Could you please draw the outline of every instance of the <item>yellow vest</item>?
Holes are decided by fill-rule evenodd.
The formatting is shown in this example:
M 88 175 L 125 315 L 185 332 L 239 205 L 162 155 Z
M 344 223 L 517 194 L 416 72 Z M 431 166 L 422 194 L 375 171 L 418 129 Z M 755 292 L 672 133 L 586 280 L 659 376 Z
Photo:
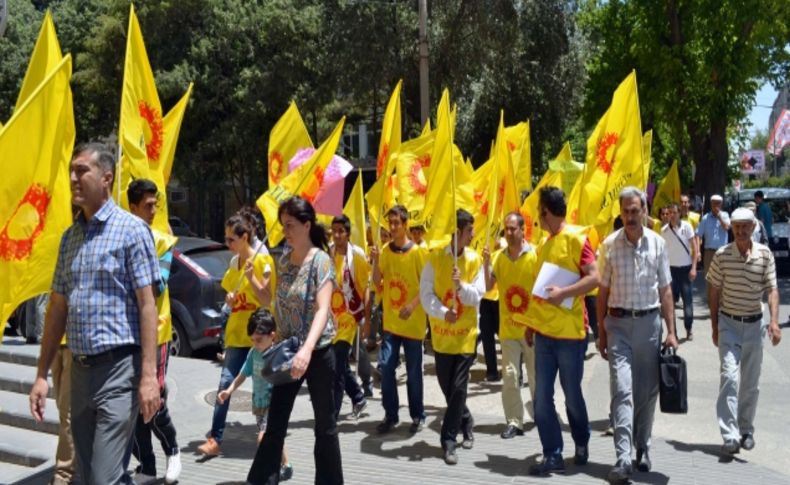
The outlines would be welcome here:
M 465 306 L 461 303 L 456 294 L 455 307 L 458 317 L 456 323 L 449 323 L 441 318 L 430 317 L 432 337 L 432 344 L 435 351 L 448 354 L 470 354 L 475 352 L 478 332 L 478 308 Z M 452 274 L 454 260 L 453 256 L 443 249 L 437 249 L 431 253 L 430 260 L 434 273 L 434 291 L 445 306 L 449 307 L 454 293 Z M 482 265 L 482 260 L 478 254 L 469 248 L 465 248 L 463 255 L 459 257 L 457 263 L 461 273 L 461 280 L 466 283 L 472 282 L 479 272 Z
M 700 214 L 692 211 L 689 211 L 688 216 L 687 218 L 683 219 L 691 224 L 692 228 L 696 231 L 697 228 L 700 222 Z
M 494 254 L 493 272 L 498 285 L 501 290 L 499 304 L 499 316 L 500 320 L 499 331 L 499 339 L 523 339 L 527 326 L 513 318 L 515 314 L 524 315 L 529 307 L 531 299 L 530 295 L 537 272 L 536 262 L 537 258 L 536 252 L 532 249 L 520 255 L 516 261 L 511 260 L 505 248 Z
M 243 272 L 243 264 L 240 270 L 237 265 L 233 265 L 225 273 L 221 285 L 228 292 L 233 292 L 238 288 L 237 297 L 228 320 L 225 331 L 225 346 L 231 348 L 237 348 L 252 347 L 252 342 L 247 332 L 247 325 L 251 314 L 261 306 L 259 301 L 249 281 Z M 259 280 L 263 279 L 264 271 L 267 264 L 271 269 L 273 265 L 271 256 L 258 253 L 255 257 L 253 264 L 254 268 L 254 274 Z
M 390 333 L 404 337 L 419 340 L 423 340 L 425 336 L 426 322 L 426 315 L 421 305 L 418 305 L 407 320 L 402 320 L 399 316 L 400 309 L 419 295 L 420 275 L 425 264 L 426 250 L 414 245 L 405 253 L 394 252 L 388 243 L 382 250 L 379 258 L 380 270 L 383 276 L 383 288 L 381 292 L 381 296 L 383 303 L 383 324 L 384 330 Z
M 352 344 L 356 335 L 357 323 L 353 315 L 349 313 L 345 296 L 342 291 L 345 255 L 335 253 L 334 257 L 336 281 L 337 283 L 334 287 L 332 295 L 331 308 L 336 325 L 336 335 L 333 342 L 344 341 Z M 365 291 L 367 286 L 370 273 L 370 267 L 364 255 L 356 251 L 352 251 L 354 273 L 352 276 L 356 291 L 364 303 Z
M 544 336 L 561 339 L 572 339 L 576 340 L 586 338 L 586 331 L 584 321 L 584 308 L 583 295 L 574 297 L 571 309 L 552 304 L 547 301 L 537 298 L 533 298 L 524 319 L 518 315 L 514 317 Z M 536 250 L 536 276 L 544 262 L 552 263 L 564 269 L 577 273 L 581 273 L 580 263 L 582 251 L 587 238 L 586 234 L 587 228 L 567 224 L 560 233 L 552 237 L 546 237 L 541 241 Z
M 172 321 L 170 308 L 169 285 L 164 281 L 164 291 L 156 299 L 156 306 L 158 315 L 158 319 L 157 334 L 158 332 L 157 344 L 160 346 L 172 340 Z M 177 238 L 169 234 L 167 234 L 152 228 L 152 232 L 154 239 L 157 257 L 160 258 L 175 245 Z

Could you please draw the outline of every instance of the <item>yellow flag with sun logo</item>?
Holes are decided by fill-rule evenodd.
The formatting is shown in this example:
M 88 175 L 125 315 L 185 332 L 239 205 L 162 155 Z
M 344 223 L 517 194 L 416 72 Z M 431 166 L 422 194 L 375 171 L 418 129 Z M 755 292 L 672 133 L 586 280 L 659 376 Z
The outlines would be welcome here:
M 269 188 L 271 188 L 282 180 L 288 173 L 288 163 L 298 150 L 306 148 L 315 148 L 296 104 L 293 100 L 285 112 L 270 131 L 268 151 L 268 174 Z

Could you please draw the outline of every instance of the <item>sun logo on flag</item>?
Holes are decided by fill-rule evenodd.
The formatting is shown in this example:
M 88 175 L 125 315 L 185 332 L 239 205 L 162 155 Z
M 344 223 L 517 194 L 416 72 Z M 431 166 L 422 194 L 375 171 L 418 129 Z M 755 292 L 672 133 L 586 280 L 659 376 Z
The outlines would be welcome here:
M 345 298 L 342 292 L 338 290 L 334 290 L 332 294 L 331 307 L 333 314 L 338 315 L 346 312 L 346 303 Z
M 384 143 L 381 149 L 377 159 L 377 175 L 381 174 L 384 168 L 384 164 L 388 157 L 389 147 L 387 143 Z
M 309 182 L 309 186 L 305 190 L 301 192 L 300 196 L 312 205 L 314 205 L 324 180 L 325 170 L 321 167 L 316 167 L 314 170 L 312 180 Z
M 575 224 L 578 222 L 578 217 L 579 213 L 578 209 L 574 209 L 571 214 L 569 218 L 570 223 Z
M 163 120 L 160 112 L 145 101 L 140 101 L 138 105 L 138 110 L 140 115 L 146 122 L 145 139 L 149 141 L 146 142 L 146 151 L 149 162 L 153 161 L 155 162 L 159 161 L 163 143 L 163 136 L 164 132 L 163 125 Z
M 47 210 L 51 197 L 46 188 L 38 184 L 33 184 L 28 189 L 14 210 L 0 233 L 0 259 L 5 261 L 22 260 L 28 257 L 32 253 L 33 244 L 39 235 L 43 232 Z
M 282 169 L 283 157 L 281 153 L 277 151 L 274 151 L 268 156 L 269 174 L 271 178 L 274 183 L 278 183 L 280 179 L 280 173 Z
M 500 209 L 503 205 L 504 201 L 505 189 L 505 185 L 506 181 L 504 177 L 502 180 L 501 178 L 498 188 L 498 198 L 497 198 Z
M 421 195 L 425 195 L 427 192 L 427 184 L 423 182 L 424 175 L 423 172 L 423 167 L 418 158 L 416 161 L 411 164 L 408 176 L 409 184 L 414 190 L 416 194 Z
M 460 319 L 464 312 L 465 308 L 461 302 L 456 290 L 455 292 L 451 289 L 448 289 L 445 294 L 441 301 L 442 301 L 443 305 L 449 308 L 450 306 L 450 302 L 453 301 L 453 296 L 455 296 L 455 303 L 453 308 L 455 311 L 458 319 Z
M 392 279 L 389 283 L 389 295 L 391 306 L 396 310 L 401 308 L 406 302 L 408 291 L 406 284 L 401 279 Z
M 514 152 L 516 148 L 516 144 L 511 141 L 508 140 L 507 143 L 508 148 L 510 152 Z
M 607 133 L 599 140 L 596 152 L 596 163 L 598 167 L 606 173 L 610 174 L 613 168 L 615 162 L 614 157 L 614 149 L 619 139 L 619 135 L 616 133 Z
M 535 226 L 535 222 L 532 218 L 530 214 L 522 211 L 522 216 L 524 219 L 524 236 L 526 240 L 531 241 Z
M 522 314 L 526 312 L 529 302 L 529 298 L 525 289 L 517 285 L 513 285 L 508 288 L 505 295 L 505 301 L 506 307 L 510 313 L 517 313 Z

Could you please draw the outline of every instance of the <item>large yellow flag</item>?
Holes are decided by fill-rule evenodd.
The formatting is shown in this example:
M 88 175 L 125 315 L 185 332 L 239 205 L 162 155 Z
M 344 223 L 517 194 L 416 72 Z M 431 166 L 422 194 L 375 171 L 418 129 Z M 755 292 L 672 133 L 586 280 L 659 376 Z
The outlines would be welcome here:
M 351 243 L 361 248 L 367 254 L 366 226 L 364 200 L 364 196 L 362 180 L 362 172 L 360 170 L 356 181 L 349 197 L 343 209 L 343 214 L 347 216 L 351 222 L 351 230 L 350 239 Z
M 276 185 L 269 188 L 256 202 L 264 217 L 266 224 L 269 246 L 276 246 L 283 238 L 282 228 L 278 220 L 277 215 L 280 203 L 292 197 L 297 195 L 311 202 L 315 199 L 323 183 L 324 175 L 328 166 L 335 154 L 342 134 L 345 118 L 343 117 L 330 135 L 313 154 L 310 158 L 283 179 Z
M 398 182 L 399 194 L 399 202 L 405 206 L 410 213 L 415 214 L 423 209 L 427 190 L 427 171 L 431 164 L 431 154 L 435 137 L 434 132 L 430 131 L 422 134 L 417 138 L 404 142 L 395 156 L 395 170 Z
M 576 163 L 571 160 L 570 144 L 566 143 L 556 159 L 549 163 L 549 167 L 535 188 L 525 200 L 521 206 L 520 211 L 524 220 L 524 237 L 533 244 L 537 244 L 543 236 L 543 232 L 539 224 L 539 213 L 538 209 L 539 199 L 539 192 L 543 187 L 552 186 L 563 189 L 564 183 L 564 177 L 567 173 L 570 178 L 574 177 L 572 169 L 568 164 Z M 566 193 L 566 204 L 569 199 Z
M 59 43 L 50 11 L 48 10 L 44 17 L 36 43 L 34 47 L 22 85 L 16 102 L 15 111 L 19 109 L 24 102 L 43 81 L 52 70 L 59 65 L 63 58 Z
M 607 223 L 617 215 L 619 210 L 619 192 L 623 187 L 631 185 L 637 186 L 642 183 L 643 160 L 641 124 L 637 88 L 636 74 L 633 70 L 616 90 L 610 107 L 600 120 L 587 142 L 586 164 L 582 180 L 577 224 L 583 225 L 597 225 Z
M 193 89 L 193 85 L 191 82 L 186 92 L 182 97 L 171 109 L 164 118 L 164 139 L 162 153 L 162 162 L 160 165 L 160 170 L 163 180 L 163 186 L 166 186 L 169 181 L 171 174 L 177 142 L 184 114 Z
M 508 146 L 511 152 L 513 166 L 516 173 L 516 183 L 519 193 L 532 190 L 532 185 L 530 133 L 530 126 L 528 120 L 506 128 L 505 132 L 508 142 Z
M 652 204 L 651 215 L 657 217 L 660 209 L 672 203 L 680 203 L 681 189 L 677 160 L 675 160 L 666 175 L 661 181 L 657 188 Z
M 288 173 L 288 163 L 298 150 L 306 148 L 313 148 L 313 143 L 296 104 L 293 100 L 288 108 L 271 130 L 269 138 L 268 155 L 268 187 L 271 188 L 285 177 Z
M 642 140 L 643 160 L 643 178 L 641 186 L 638 187 L 642 190 L 646 192 L 648 184 L 652 158 L 651 154 L 652 144 L 652 130 L 648 130 L 644 135 Z
M 562 184 L 559 188 L 563 190 L 567 200 L 583 170 L 583 164 L 573 161 L 570 143 L 566 142 L 557 157 L 549 162 L 549 170 L 562 173 Z
M 4 165 L 4 176 L 0 178 L 0 290 L 0 322 L 5 322 L 11 313 L 21 302 L 50 289 L 60 241 L 63 232 L 71 223 L 71 194 L 69 184 L 69 165 L 75 137 L 72 97 L 69 82 L 71 75 L 71 56 L 67 54 L 28 96 L 0 132 L 0 160 L 13 162 Z
M 401 143 L 401 111 L 400 100 L 402 81 L 401 79 L 397 84 L 391 95 L 384 114 L 378 153 L 377 160 L 377 169 L 376 173 L 378 178 L 383 173 L 387 172 L 386 168 L 390 161 L 392 155 L 399 150 Z

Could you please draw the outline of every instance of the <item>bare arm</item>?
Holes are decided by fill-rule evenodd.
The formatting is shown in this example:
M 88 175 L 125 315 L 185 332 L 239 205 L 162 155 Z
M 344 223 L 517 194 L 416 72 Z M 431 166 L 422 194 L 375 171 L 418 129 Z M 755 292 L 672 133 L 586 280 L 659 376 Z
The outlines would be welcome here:
M 770 321 L 768 331 L 770 337 L 773 345 L 777 345 L 781 340 L 781 330 L 778 324 L 779 312 L 779 293 L 778 288 L 774 287 L 769 293 L 768 298 L 768 303 L 770 315 Z
M 217 401 L 221 404 L 231 396 L 233 392 L 245 382 L 246 378 L 244 374 L 240 372 L 227 389 L 218 392 L 217 397 Z
M 594 262 L 581 267 L 584 276 L 573 284 L 566 287 L 561 288 L 554 286 L 549 286 L 546 290 L 549 297 L 548 301 L 553 304 L 558 305 L 566 298 L 585 295 L 597 287 L 600 281 L 596 264 Z
M 714 345 L 718 347 L 718 326 L 719 308 L 721 289 L 718 287 L 708 282 L 708 303 L 710 311 L 710 315 L 712 330 L 712 337 Z
M 142 352 L 142 373 L 139 388 L 140 411 L 146 423 L 150 421 L 156 413 L 160 405 L 159 388 L 156 375 L 157 333 L 158 317 L 154 295 L 153 285 L 149 285 L 135 290 L 140 319 L 140 337 Z
M 663 345 L 670 347 L 677 348 L 678 345 L 675 328 L 675 321 L 674 302 L 671 290 L 671 285 L 666 285 L 666 286 L 659 288 L 659 293 L 661 312 L 666 324 L 667 332 L 667 336 Z
M 64 334 L 68 309 L 65 296 L 59 293 L 52 292 L 50 296 L 50 302 L 46 313 L 44 329 L 35 382 L 29 395 L 31 414 L 39 422 L 43 421 L 46 401 L 49 389 L 47 375 Z
M 608 361 L 608 355 L 607 346 L 608 338 L 606 328 L 606 317 L 608 306 L 609 288 L 601 285 L 599 289 L 596 306 L 596 312 L 598 324 L 598 346 L 599 352 L 604 359 Z

